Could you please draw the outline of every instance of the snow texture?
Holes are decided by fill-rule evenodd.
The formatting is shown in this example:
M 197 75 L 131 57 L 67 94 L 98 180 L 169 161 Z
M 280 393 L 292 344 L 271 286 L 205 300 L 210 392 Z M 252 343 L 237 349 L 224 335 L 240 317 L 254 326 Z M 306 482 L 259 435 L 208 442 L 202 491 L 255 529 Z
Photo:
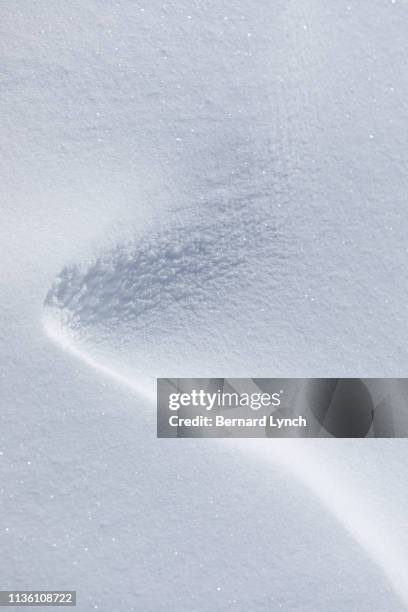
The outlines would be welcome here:
M 408 73 L 407 3 L 403 0 L 275 1 L 190 0 L 29 2 L 4 0 L 1 6 L 1 219 L 0 432 L 2 589 L 77 589 L 78 610 L 220 611 L 225 610 L 347 611 L 401 611 L 408 607 L 406 506 L 408 490 L 403 470 L 408 454 L 404 440 L 229 440 L 156 440 L 155 435 L 154 379 L 158 376 L 246 377 L 299 376 L 406 376 L 407 367 L 407 137 Z

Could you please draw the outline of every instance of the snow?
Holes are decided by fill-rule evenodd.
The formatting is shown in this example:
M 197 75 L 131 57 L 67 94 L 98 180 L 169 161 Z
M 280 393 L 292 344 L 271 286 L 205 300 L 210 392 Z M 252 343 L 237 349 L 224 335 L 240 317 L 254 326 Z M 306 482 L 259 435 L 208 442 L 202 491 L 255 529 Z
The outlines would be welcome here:
M 3 1 L 1 45 L 2 117 L 0 352 L 1 589 L 77 589 L 78 610 L 155 610 L 403 610 L 408 601 L 404 572 L 407 565 L 405 443 L 398 440 L 278 440 L 274 441 L 156 440 L 155 433 L 154 381 L 157 376 L 404 376 L 406 372 L 407 307 L 406 118 L 408 100 L 406 6 L 405 1 L 337 2 L 198 1 L 140 2 L 67 1 L 60 4 Z

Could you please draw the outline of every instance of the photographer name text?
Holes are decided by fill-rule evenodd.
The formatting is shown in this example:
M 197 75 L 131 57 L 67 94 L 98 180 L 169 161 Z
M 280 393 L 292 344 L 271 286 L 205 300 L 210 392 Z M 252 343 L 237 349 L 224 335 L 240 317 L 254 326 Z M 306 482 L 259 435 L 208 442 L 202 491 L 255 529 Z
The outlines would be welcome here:
M 305 417 L 301 416 L 290 418 L 280 418 L 272 415 L 255 418 L 231 418 L 221 415 L 217 415 L 213 417 L 199 415 L 189 418 L 176 415 L 172 415 L 169 419 L 170 426 L 175 427 L 236 427 L 240 428 L 251 427 L 272 427 L 280 429 L 285 428 L 300 428 L 307 427 L 307 422 Z

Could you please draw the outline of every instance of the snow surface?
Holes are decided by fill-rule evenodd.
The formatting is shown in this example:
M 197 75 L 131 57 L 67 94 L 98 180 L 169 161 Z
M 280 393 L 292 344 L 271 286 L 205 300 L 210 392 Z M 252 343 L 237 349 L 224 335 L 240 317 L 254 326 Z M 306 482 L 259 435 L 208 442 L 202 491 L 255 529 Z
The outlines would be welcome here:
M 1 7 L 1 234 L 0 353 L 1 589 L 77 589 L 79 610 L 179 610 L 398 611 L 408 607 L 406 509 L 408 490 L 403 474 L 408 452 L 403 440 L 233 440 L 156 440 L 155 432 L 154 381 L 157 376 L 405 376 L 407 364 L 407 134 L 408 72 L 407 2 L 375 0 L 369 2 L 185 0 L 158 2 L 71 0 L 62 3 L 3 0 Z

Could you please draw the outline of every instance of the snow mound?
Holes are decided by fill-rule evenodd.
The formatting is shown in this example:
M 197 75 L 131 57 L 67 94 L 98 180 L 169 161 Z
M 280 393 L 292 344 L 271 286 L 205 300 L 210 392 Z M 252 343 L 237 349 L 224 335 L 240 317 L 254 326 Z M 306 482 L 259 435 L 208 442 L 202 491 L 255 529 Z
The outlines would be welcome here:
M 263 193 L 252 195 L 252 207 L 244 206 L 244 191 L 237 195 L 234 207 L 227 206 L 222 199 L 214 198 L 205 213 L 147 231 L 130 241 L 123 241 L 110 248 L 98 247 L 98 255 L 91 260 L 66 265 L 55 279 L 45 299 L 44 318 L 58 326 L 91 355 L 117 368 L 121 360 L 132 373 L 147 378 L 151 378 L 152 364 L 168 374 L 168 367 L 177 367 L 187 375 L 186 362 L 204 372 L 214 367 L 214 356 L 218 354 L 218 364 L 221 369 L 232 361 L 239 367 L 244 367 L 240 348 L 246 340 L 246 328 L 251 321 L 252 345 L 257 348 L 264 345 L 265 328 L 261 319 L 267 313 L 262 292 L 268 283 L 274 282 L 274 275 L 281 276 L 287 254 L 286 238 L 280 230 L 272 206 L 266 214 Z M 265 266 L 263 277 L 259 275 L 259 266 Z M 266 303 L 271 307 L 270 291 Z M 243 315 L 248 321 L 244 324 L 240 320 Z

